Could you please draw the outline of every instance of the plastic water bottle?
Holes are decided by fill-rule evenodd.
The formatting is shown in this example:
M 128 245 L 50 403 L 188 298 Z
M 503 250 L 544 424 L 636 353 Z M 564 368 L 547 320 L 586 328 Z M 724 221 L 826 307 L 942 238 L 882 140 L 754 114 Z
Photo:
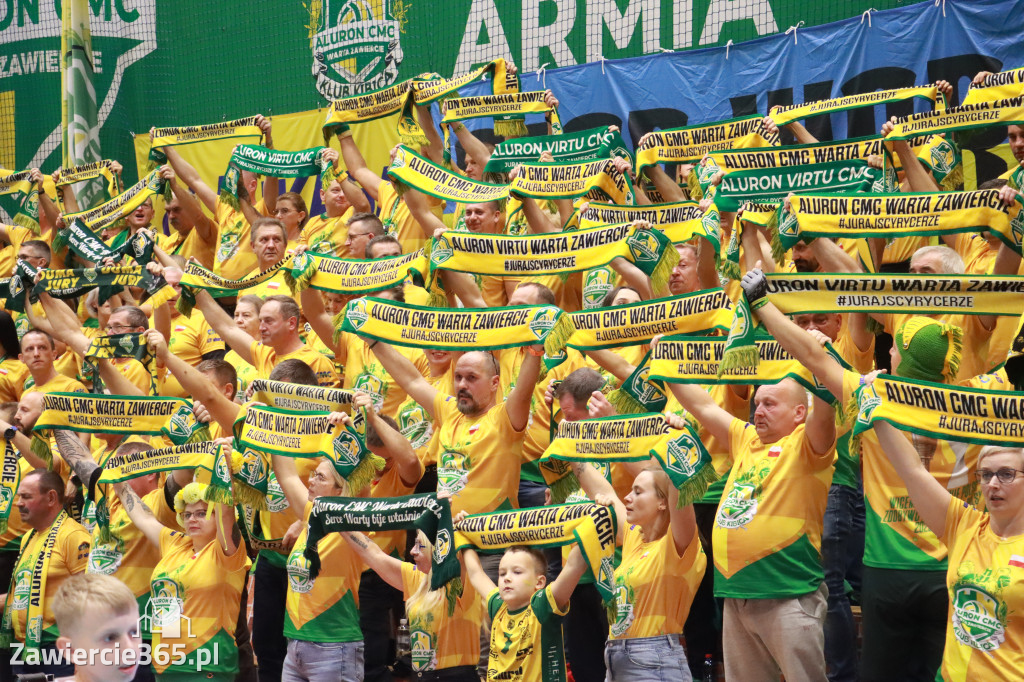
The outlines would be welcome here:
M 702 668 L 702 682 L 715 682 L 716 679 L 715 674 L 715 668 L 713 658 L 711 654 L 706 654 Z
M 400 621 L 396 635 L 396 653 L 399 658 L 411 656 L 411 643 L 410 632 L 407 620 L 403 618 Z

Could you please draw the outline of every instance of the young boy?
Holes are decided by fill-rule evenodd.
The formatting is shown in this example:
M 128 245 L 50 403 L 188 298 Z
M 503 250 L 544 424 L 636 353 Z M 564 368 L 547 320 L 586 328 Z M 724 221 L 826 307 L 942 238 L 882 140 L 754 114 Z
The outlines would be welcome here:
M 125 682 L 135 677 L 139 664 L 141 641 L 139 630 L 139 613 L 137 601 L 133 593 L 124 583 L 108 575 L 87 573 L 75 575 L 67 579 L 56 592 L 52 607 L 60 635 L 57 640 L 57 650 L 65 650 L 76 667 L 74 677 L 65 679 L 77 682 Z
M 492 623 L 487 681 L 507 680 L 514 682 L 562 682 L 566 680 L 561 621 L 567 612 L 570 595 L 587 567 L 578 546 L 573 548 L 560 574 L 550 585 L 546 584 L 546 559 L 540 551 L 532 547 L 516 546 L 506 550 L 499 563 L 499 586 L 495 585 L 484 572 L 476 552 L 470 548 L 463 551 L 463 559 L 470 582 L 480 595 L 487 595 L 486 604 Z

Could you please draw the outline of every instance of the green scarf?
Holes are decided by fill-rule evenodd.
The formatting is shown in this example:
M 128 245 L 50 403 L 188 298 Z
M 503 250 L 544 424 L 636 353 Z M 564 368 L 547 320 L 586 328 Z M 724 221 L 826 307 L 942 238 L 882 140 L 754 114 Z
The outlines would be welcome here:
M 740 368 L 752 368 L 757 366 L 758 360 L 758 351 L 755 341 L 758 336 L 768 335 L 766 331 L 754 317 L 752 308 L 744 292 L 733 307 L 733 318 L 723 352 L 723 356 L 718 368 L 719 376 L 723 373 Z M 758 303 L 757 308 L 767 303 L 767 298 L 762 298 Z
M 111 297 L 121 292 L 124 287 L 139 287 L 152 294 L 164 286 L 163 278 L 155 278 L 143 267 L 137 266 L 112 266 L 67 270 L 53 270 L 45 269 L 41 271 L 42 279 L 33 287 L 33 295 L 44 291 L 55 298 L 65 299 L 78 297 L 93 289 L 99 288 L 99 304 L 101 305 Z
M 779 132 L 769 134 L 763 127 L 763 116 L 758 114 L 717 122 L 651 132 L 637 149 L 637 173 L 642 175 L 648 167 L 662 163 L 679 163 L 700 161 L 707 153 L 736 148 L 752 148 L 779 145 Z
M 882 170 L 870 167 L 865 160 L 854 159 L 829 163 L 761 169 L 739 170 L 727 173 L 722 179 L 715 197 L 715 204 L 722 211 L 735 212 L 744 201 L 762 202 L 781 201 L 791 194 L 828 191 L 854 193 L 884 188 L 886 173 Z
M 619 414 L 631 414 L 658 413 L 663 412 L 667 404 L 667 398 L 662 381 L 651 379 L 651 351 L 648 350 L 641 362 L 619 388 L 608 393 L 607 398 L 609 402 Z
M 720 213 L 713 205 L 705 212 L 701 210 L 697 201 L 684 201 L 671 203 L 628 206 L 590 202 L 585 208 L 577 211 L 569 221 L 569 225 L 584 229 L 612 224 L 629 223 L 639 220 L 647 221 L 656 229 L 665 233 L 674 244 L 688 243 L 696 237 L 700 237 L 708 241 L 713 248 L 717 258 L 721 247 L 720 238 Z
M 679 258 L 668 237 L 656 230 L 645 230 L 627 224 L 544 235 L 516 236 L 481 234 L 447 231 L 430 243 L 431 269 L 446 269 L 486 276 L 507 276 L 515 278 L 585 271 L 608 264 L 617 257 L 623 257 L 649 276 L 653 291 L 660 291 L 667 283 L 672 270 Z
M 137 360 L 145 366 L 151 377 L 151 387 L 155 385 L 156 363 L 156 357 L 150 353 L 144 334 L 136 333 L 119 334 L 94 337 L 84 356 L 83 365 L 83 376 L 92 383 L 93 393 L 100 394 L 105 390 L 95 359 L 131 358 Z
M 826 194 L 800 195 L 791 198 L 791 214 L 782 214 L 777 233 L 783 251 L 789 250 L 800 240 L 808 241 L 819 237 L 857 239 L 879 237 L 890 239 L 912 236 L 948 235 L 989 230 L 1019 254 L 1024 233 L 1024 218 L 1020 199 L 1007 207 L 999 198 L 999 191 L 994 189 L 963 192 L 937 193 L 910 193 L 855 196 Z
M 28 229 L 35 235 L 40 234 L 38 198 L 38 189 L 35 183 L 31 181 L 31 170 L 13 172 L 0 170 L 0 195 L 10 195 L 14 200 L 17 209 L 13 211 L 12 222 Z
M 618 131 L 611 131 L 607 125 L 572 133 L 568 133 L 518 138 L 498 143 L 485 166 L 485 173 L 508 173 L 518 165 L 537 162 L 544 152 L 550 153 L 558 164 L 575 164 L 620 156 L 631 160 L 631 155 L 628 151 Z
M 655 335 L 680 333 L 699 334 L 727 328 L 731 317 L 728 312 L 732 302 L 722 289 L 710 289 L 692 293 L 612 307 L 573 312 L 570 316 L 577 331 L 569 338 L 568 345 L 581 351 L 630 346 L 649 342 Z
M 14 633 L 12 611 L 17 610 L 26 610 L 25 650 L 35 652 L 39 650 L 42 640 L 42 625 L 44 617 L 46 586 L 52 554 L 61 527 L 69 518 L 66 512 L 62 510 L 55 519 L 47 531 L 41 550 L 36 557 L 31 569 L 21 569 L 24 552 L 38 533 L 34 529 L 24 536 L 9 589 L 0 636 L 0 647 L 9 647 L 16 641 Z
M 457 553 L 454 549 L 452 519 L 449 501 L 431 493 L 391 498 L 319 497 L 314 501 L 309 517 L 307 543 L 303 554 L 309 562 L 310 576 L 315 578 L 322 568 L 317 548 L 319 541 L 329 533 L 358 531 L 363 532 L 398 530 L 422 530 L 434 545 L 430 583 L 431 590 L 440 589 L 453 580 L 457 591 L 461 591 L 460 566 Z
M 767 277 L 769 298 L 782 312 L 790 315 L 805 312 L 832 312 L 901 313 L 917 315 L 962 314 L 1019 316 L 1024 310 L 1024 276 L 913 275 L 871 274 L 769 273 Z
M 237 145 L 233 151 L 226 171 L 221 181 L 219 192 L 221 199 L 234 208 L 238 210 L 240 194 L 242 188 L 240 171 L 247 171 L 263 176 L 278 178 L 294 178 L 324 175 L 323 185 L 326 189 L 335 178 L 332 164 L 323 160 L 322 155 L 326 148 L 321 146 L 290 152 L 271 149 L 257 145 Z
M 62 217 L 69 225 L 74 221 L 79 220 L 90 228 L 99 230 L 109 226 L 115 226 L 121 223 L 125 217 L 133 212 L 147 200 L 156 196 L 162 196 L 169 202 L 171 198 L 171 192 L 170 185 L 161 177 L 157 171 L 152 171 L 138 182 L 113 198 L 97 207 L 76 213 L 66 214 Z
M 11 277 L 0 281 L 0 298 L 5 309 L 12 312 L 24 313 L 25 295 L 26 289 L 31 290 L 38 270 L 25 261 L 19 259 L 15 263 L 14 271 Z M 35 298 L 34 292 L 31 297 L 34 302 Z
M 492 350 L 543 344 L 547 354 L 554 355 L 563 349 L 574 330 L 571 317 L 555 306 L 519 306 L 484 309 L 440 309 L 402 304 L 379 298 L 363 297 L 348 303 L 341 331 L 406 347 L 457 351 Z
M 62 251 L 65 244 L 75 254 L 85 261 L 100 265 L 105 258 L 112 258 L 116 264 L 126 255 L 131 257 L 140 265 L 145 265 L 151 261 L 154 244 L 152 238 L 141 230 L 116 247 L 110 247 L 101 239 L 82 221 L 76 219 L 54 237 L 54 251 Z

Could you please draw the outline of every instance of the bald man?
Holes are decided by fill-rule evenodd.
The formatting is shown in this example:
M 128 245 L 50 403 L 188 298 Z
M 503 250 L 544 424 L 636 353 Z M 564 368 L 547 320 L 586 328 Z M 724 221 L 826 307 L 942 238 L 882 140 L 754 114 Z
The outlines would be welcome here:
M 701 386 L 670 384 L 679 401 L 713 437 L 728 445 L 733 463 L 713 527 L 715 596 L 725 600 L 723 647 L 726 678 L 740 680 L 778 680 L 780 668 L 787 680 L 826 680 L 823 628 L 827 607 L 820 552 L 824 513 L 833 472 L 835 434 L 834 415 L 831 406 L 816 397 L 810 409 L 807 390 L 789 379 L 774 385 L 760 386 L 756 394 L 753 424 L 738 419 L 717 404 Z

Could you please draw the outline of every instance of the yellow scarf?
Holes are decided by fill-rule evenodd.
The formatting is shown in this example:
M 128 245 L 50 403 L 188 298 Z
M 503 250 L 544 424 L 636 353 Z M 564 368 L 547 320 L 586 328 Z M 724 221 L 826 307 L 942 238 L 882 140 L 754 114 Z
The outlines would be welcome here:
M 991 126 L 1024 125 L 1024 96 L 1018 96 L 1013 98 L 994 101 L 983 101 L 951 108 L 907 116 L 897 118 L 894 128 L 886 137 L 886 141 L 907 140 L 918 137 Z
M 138 182 L 108 201 L 94 208 L 70 214 L 64 214 L 64 220 L 69 224 L 77 219 L 93 230 L 99 230 L 118 223 L 133 212 L 147 200 L 155 196 L 163 196 L 169 200 L 170 186 L 164 180 L 157 171 L 152 171 Z
M 642 174 L 646 168 L 661 163 L 699 162 L 706 154 L 721 150 L 773 146 L 779 143 L 779 133 L 769 134 L 763 127 L 763 115 L 757 114 L 718 122 L 652 132 L 636 150 L 637 173 Z
M 1018 97 L 1024 93 L 1024 67 L 1011 70 L 990 74 L 979 84 L 972 83 L 962 104 L 966 105 L 981 102 L 990 102 Z
M 936 86 L 923 86 L 892 89 L 852 95 L 800 104 L 773 107 L 769 115 L 776 124 L 781 127 L 793 122 L 831 113 L 888 103 L 904 101 L 915 98 L 921 98 L 933 102 L 940 111 L 945 105 L 943 100 L 938 98 L 938 92 Z
M 591 202 L 582 210 L 578 210 L 570 220 L 570 225 L 585 229 L 611 224 L 630 223 L 639 220 L 647 221 L 654 227 L 663 232 L 675 244 L 686 243 L 699 236 L 707 240 L 714 246 L 717 252 L 720 247 L 720 214 L 713 205 L 707 212 L 702 212 L 697 201 L 684 201 L 671 203 L 629 206 Z

